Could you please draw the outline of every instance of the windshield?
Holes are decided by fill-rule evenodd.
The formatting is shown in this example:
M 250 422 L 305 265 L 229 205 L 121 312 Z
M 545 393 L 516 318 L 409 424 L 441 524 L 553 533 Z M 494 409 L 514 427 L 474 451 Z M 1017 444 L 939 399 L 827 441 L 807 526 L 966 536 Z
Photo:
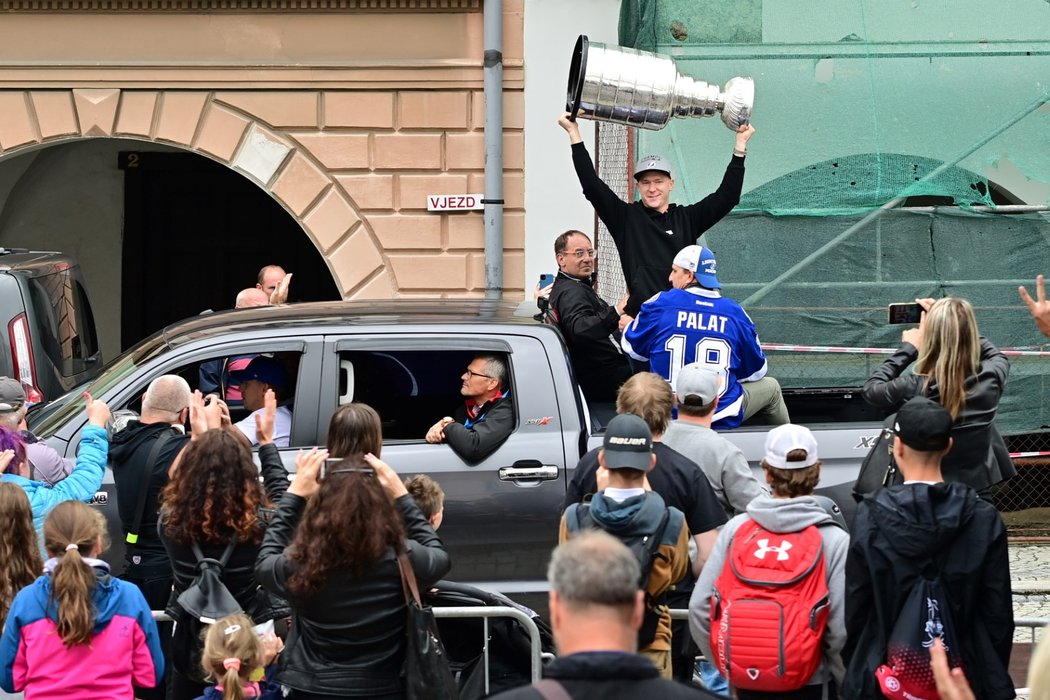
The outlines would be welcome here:
M 84 408 L 83 395 L 86 391 L 94 397 L 102 397 L 144 363 L 156 355 L 157 350 L 166 347 L 157 335 L 143 341 L 107 365 L 97 377 L 82 384 L 27 415 L 27 423 L 30 431 L 40 438 L 49 438 L 61 427 L 67 424 L 73 416 Z

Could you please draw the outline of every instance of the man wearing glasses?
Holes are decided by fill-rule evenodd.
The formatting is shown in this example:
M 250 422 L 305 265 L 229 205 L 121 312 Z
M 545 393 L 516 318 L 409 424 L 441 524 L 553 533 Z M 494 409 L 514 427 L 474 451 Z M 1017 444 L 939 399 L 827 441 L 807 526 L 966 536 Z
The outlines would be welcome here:
M 750 124 L 742 125 L 737 133 L 732 156 L 718 189 L 697 202 L 680 206 L 669 201 L 675 183 L 670 162 L 660 155 L 643 156 L 632 170 L 640 199 L 627 203 L 598 177 L 580 134 L 577 122 L 570 120 L 568 111 L 559 120 L 559 124 L 569 135 L 574 166 L 584 194 L 607 227 L 619 253 L 623 273 L 630 295 L 625 311 L 631 317 L 636 316 L 643 302 L 659 292 L 669 289 L 666 279 L 666 265 L 684 246 L 697 243 L 700 236 L 730 212 L 740 199 L 744 175 L 744 162 L 748 142 L 755 130 Z
M 509 397 L 508 374 L 505 360 L 496 355 L 480 354 L 474 357 L 461 377 L 460 393 L 465 399 L 464 404 L 458 408 L 454 417 L 446 416 L 433 425 L 425 436 L 428 443 L 446 443 L 460 458 L 469 463 L 477 463 L 489 456 L 507 439 L 514 427 L 513 404 Z
M 615 402 L 617 390 L 630 375 L 630 367 L 614 336 L 629 319 L 624 314 L 624 307 L 628 300 L 626 293 L 615 306 L 606 303 L 594 290 L 590 279 L 595 268 L 595 253 L 589 238 L 580 231 L 570 229 L 556 238 L 554 247 L 559 270 L 551 289 L 550 305 L 565 338 L 576 376 L 588 402 Z

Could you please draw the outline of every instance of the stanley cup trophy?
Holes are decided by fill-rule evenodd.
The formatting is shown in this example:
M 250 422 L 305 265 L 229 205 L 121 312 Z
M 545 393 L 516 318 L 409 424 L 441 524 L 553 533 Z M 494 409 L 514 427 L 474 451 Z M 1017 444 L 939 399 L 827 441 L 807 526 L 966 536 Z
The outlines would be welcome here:
M 679 74 L 672 58 L 653 53 L 589 42 L 585 35 L 581 35 L 575 46 L 569 73 L 566 109 L 573 120 L 577 117 L 618 123 L 654 130 L 662 129 L 674 117 L 709 117 L 719 112 L 727 128 L 735 131 L 749 122 L 754 100 L 754 83 L 750 78 L 734 77 L 727 82 L 722 92 L 718 86 Z

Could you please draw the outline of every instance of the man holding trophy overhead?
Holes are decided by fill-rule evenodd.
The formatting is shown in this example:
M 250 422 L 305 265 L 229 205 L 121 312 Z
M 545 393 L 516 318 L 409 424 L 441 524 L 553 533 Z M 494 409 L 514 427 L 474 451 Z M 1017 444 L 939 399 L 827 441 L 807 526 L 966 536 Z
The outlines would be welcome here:
M 679 75 L 670 57 L 590 42 L 582 35 L 575 48 L 570 70 L 566 111 L 558 123 L 570 136 L 573 164 L 585 195 L 609 231 L 617 247 L 630 295 L 620 327 L 630 322 L 646 299 L 669 288 L 667 274 L 674 256 L 685 246 L 696 244 L 700 236 L 732 210 L 739 201 L 742 189 L 747 143 L 756 130 L 749 124 L 755 86 L 749 78 L 732 78 L 721 93 L 717 86 Z M 724 123 L 737 134 L 733 154 L 719 188 L 696 203 L 680 206 L 669 202 L 674 183 L 670 161 L 657 154 L 639 159 L 633 173 L 641 200 L 625 203 L 599 178 L 580 135 L 576 116 L 659 130 L 673 117 L 707 117 L 719 112 Z M 625 94 L 635 99 L 631 104 L 616 103 Z M 609 91 L 609 86 L 629 88 Z

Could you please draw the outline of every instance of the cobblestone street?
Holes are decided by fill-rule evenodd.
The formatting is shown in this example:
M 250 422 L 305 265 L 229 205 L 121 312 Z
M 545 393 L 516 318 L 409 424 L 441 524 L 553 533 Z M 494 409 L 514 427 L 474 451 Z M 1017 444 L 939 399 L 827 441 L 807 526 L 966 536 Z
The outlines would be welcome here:
M 1050 620 L 1050 544 L 1010 543 L 1010 562 L 1015 618 L 1038 618 Z M 1031 642 L 1031 632 L 1029 628 L 1018 626 L 1015 632 L 1015 642 Z M 1043 633 L 1038 629 L 1036 639 Z

